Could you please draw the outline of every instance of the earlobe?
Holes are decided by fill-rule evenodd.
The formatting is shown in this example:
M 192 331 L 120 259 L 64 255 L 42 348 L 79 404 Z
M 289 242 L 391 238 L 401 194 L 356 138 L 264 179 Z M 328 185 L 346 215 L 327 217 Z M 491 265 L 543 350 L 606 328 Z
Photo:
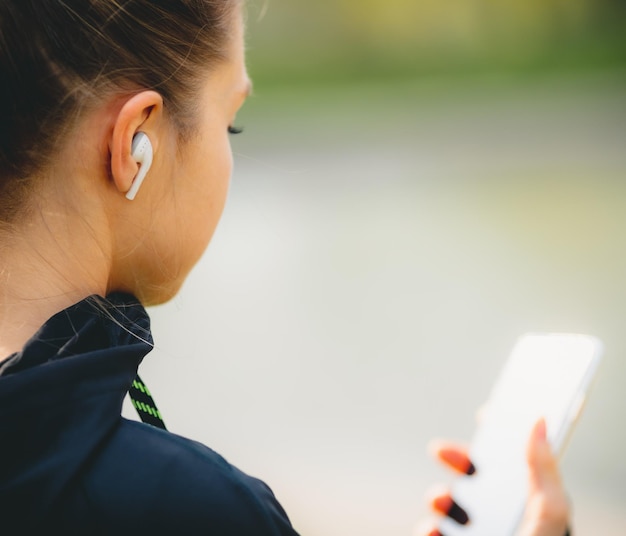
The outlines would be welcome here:
M 117 190 L 129 199 L 133 199 L 146 176 L 152 162 L 153 153 L 157 151 L 159 127 L 162 117 L 163 101 L 161 96 L 153 91 L 144 91 L 129 98 L 122 106 L 116 116 L 109 140 L 110 168 L 110 175 Z

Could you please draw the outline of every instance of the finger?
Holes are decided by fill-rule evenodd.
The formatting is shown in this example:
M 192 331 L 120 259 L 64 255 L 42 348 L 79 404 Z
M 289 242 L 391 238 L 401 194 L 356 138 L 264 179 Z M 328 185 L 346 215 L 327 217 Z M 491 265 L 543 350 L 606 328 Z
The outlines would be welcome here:
M 445 493 L 434 496 L 431 500 L 431 505 L 432 509 L 444 516 L 448 517 L 462 525 L 466 525 L 469 521 L 469 517 L 465 510 L 458 505 L 452 498 L 449 493 Z
M 432 528 L 425 531 L 421 531 L 417 532 L 414 533 L 414 536 L 442 536 L 441 532 L 436 528 Z
M 413 532 L 413 536 L 442 536 L 441 532 L 436 528 L 436 520 L 429 519 L 421 522 L 416 525 Z
M 532 491 L 549 491 L 554 488 L 561 488 L 561 483 L 557 460 L 553 453 L 550 445 L 547 439 L 547 432 L 545 419 L 540 419 L 533 428 L 531 434 L 527 447 L 527 460 L 529 471 L 530 486 Z
M 470 459 L 466 448 L 456 444 L 439 441 L 434 441 L 430 444 L 429 449 L 433 456 L 437 458 L 442 463 L 462 474 L 468 475 L 472 475 L 477 471 Z
M 569 514 L 569 505 L 561 483 L 557 459 L 553 454 L 547 438 L 545 420 L 541 419 L 536 424 L 532 430 L 527 449 L 527 457 L 529 472 L 529 497 L 521 529 L 517 536 L 549 536 L 565 533 Z

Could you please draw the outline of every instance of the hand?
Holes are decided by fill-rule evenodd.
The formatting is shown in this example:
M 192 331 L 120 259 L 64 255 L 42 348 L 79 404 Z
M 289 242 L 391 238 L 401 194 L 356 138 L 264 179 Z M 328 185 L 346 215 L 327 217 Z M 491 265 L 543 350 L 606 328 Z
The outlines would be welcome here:
M 533 428 L 527 447 L 527 461 L 529 469 L 529 495 L 525 512 L 517 536 L 564 536 L 568 533 L 567 524 L 569 516 L 569 505 L 562 486 L 557 461 L 546 438 L 546 423 L 542 418 Z M 475 469 L 464 447 L 453 443 L 436 442 L 430 447 L 434 454 L 442 463 L 458 473 L 469 475 L 474 473 Z M 456 504 L 447 490 L 435 492 L 430 500 L 430 507 L 439 515 L 447 516 L 461 524 L 466 524 L 471 520 L 460 504 Z M 417 534 L 420 536 L 442 536 L 436 528 L 431 526 L 423 529 Z

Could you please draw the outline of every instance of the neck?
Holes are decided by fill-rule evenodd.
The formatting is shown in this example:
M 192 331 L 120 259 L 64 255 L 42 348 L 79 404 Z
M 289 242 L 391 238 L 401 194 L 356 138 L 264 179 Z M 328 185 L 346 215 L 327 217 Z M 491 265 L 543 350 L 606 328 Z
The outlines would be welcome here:
M 29 338 L 53 315 L 92 294 L 106 294 L 108 277 L 110 271 L 105 250 L 94 235 L 92 226 L 83 220 L 75 221 L 65 213 L 53 211 L 40 211 L 28 225 L 23 225 L 9 236 L 0 236 L 1 257 L 0 262 L 0 360 L 21 349 Z

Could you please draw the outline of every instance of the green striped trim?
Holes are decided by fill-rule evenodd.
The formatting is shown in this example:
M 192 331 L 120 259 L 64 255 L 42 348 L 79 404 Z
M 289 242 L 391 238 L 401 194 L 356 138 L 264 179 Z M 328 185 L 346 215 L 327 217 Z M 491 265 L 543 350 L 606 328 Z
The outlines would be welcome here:
M 133 382 L 133 386 L 140 391 L 148 396 L 152 396 L 146 385 L 136 379 Z
M 132 400 L 134 407 L 138 410 L 147 413 L 152 416 L 162 420 L 162 417 L 159 411 L 154 407 L 138 401 L 136 400 Z
M 131 401 L 139 416 L 142 422 L 166 430 L 166 426 L 160 413 L 156 406 L 151 394 L 146 385 L 138 375 L 129 387 L 129 394 Z

